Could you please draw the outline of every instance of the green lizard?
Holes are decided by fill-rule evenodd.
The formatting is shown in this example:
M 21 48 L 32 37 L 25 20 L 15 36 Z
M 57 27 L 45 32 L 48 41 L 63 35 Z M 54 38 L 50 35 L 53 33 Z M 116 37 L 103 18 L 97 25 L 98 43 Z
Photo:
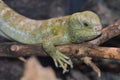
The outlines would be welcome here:
M 74 43 L 78 43 L 93 39 L 94 38 L 101 34 L 101 30 L 102 28 L 101 23 L 99 18 L 94 12 L 88 11 L 81 12 L 75 13 L 71 15 L 63 17 L 49 19 L 47 20 L 36 20 L 30 19 L 18 14 L 7 6 L 2 0 L 0 0 L 0 35 L 4 36 L 6 38 L 26 44 L 37 44 L 35 45 L 42 44 L 43 46 L 43 47 L 47 53 L 51 56 L 55 63 L 56 67 L 60 67 L 64 70 L 62 71 L 66 73 L 68 66 L 73 66 L 70 58 L 64 55 L 54 47 L 57 45 L 60 45 Z

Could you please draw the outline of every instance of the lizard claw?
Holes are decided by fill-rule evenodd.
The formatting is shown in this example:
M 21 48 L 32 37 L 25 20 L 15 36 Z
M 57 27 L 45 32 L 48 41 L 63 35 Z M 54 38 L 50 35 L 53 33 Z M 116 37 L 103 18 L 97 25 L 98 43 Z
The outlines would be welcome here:
M 71 59 L 68 57 L 59 52 L 57 52 L 56 55 L 50 57 L 54 58 L 53 59 L 56 67 L 61 67 L 63 69 L 63 73 L 70 71 L 68 70 L 68 66 L 71 66 L 69 67 L 73 68 L 73 65 Z

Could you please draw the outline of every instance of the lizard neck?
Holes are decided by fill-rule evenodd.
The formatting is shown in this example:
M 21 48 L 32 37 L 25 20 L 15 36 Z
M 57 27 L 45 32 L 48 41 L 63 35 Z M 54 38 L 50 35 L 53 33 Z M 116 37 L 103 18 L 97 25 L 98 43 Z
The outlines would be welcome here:
M 75 24 L 71 23 L 71 15 L 69 18 L 69 26 L 68 33 L 69 31 L 70 41 L 73 43 L 79 43 L 81 42 L 77 40 L 79 40 L 74 27 L 73 25 Z

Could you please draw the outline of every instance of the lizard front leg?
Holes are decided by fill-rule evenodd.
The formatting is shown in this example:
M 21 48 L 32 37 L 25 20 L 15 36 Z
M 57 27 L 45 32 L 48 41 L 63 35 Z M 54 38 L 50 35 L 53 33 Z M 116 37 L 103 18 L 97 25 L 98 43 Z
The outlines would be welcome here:
M 54 61 L 56 67 L 61 67 L 63 69 L 63 73 L 64 73 L 68 71 L 67 67 L 68 69 L 68 65 L 70 65 L 70 67 L 73 67 L 71 59 L 63 54 L 55 48 L 55 44 L 56 45 L 60 43 L 64 41 L 63 40 L 62 37 L 61 39 L 62 35 L 59 35 L 55 36 L 51 38 L 49 38 L 43 42 L 43 47 L 47 53 L 51 56 Z

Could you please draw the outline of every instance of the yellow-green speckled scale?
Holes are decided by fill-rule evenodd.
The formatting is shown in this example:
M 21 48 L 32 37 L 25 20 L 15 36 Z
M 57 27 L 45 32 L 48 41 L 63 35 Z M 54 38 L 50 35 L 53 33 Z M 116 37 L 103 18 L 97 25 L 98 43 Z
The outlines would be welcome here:
M 72 43 L 79 43 L 85 41 L 90 40 L 96 37 L 101 34 L 101 31 L 102 27 L 99 18 L 94 12 L 88 11 L 81 12 L 75 13 L 69 16 L 62 17 L 49 19 L 47 20 L 33 20 L 20 15 L 13 10 L 8 7 L 3 1 L 4 0 L 0 0 L 0 35 L 4 36 L 6 38 L 26 44 L 42 44 L 45 50 L 53 59 L 57 67 L 61 67 L 63 69 L 63 73 L 67 71 L 68 64 L 69 65 L 72 67 L 72 63 L 69 57 L 68 57 L 64 55 L 55 48 L 55 45 L 67 44 Z

